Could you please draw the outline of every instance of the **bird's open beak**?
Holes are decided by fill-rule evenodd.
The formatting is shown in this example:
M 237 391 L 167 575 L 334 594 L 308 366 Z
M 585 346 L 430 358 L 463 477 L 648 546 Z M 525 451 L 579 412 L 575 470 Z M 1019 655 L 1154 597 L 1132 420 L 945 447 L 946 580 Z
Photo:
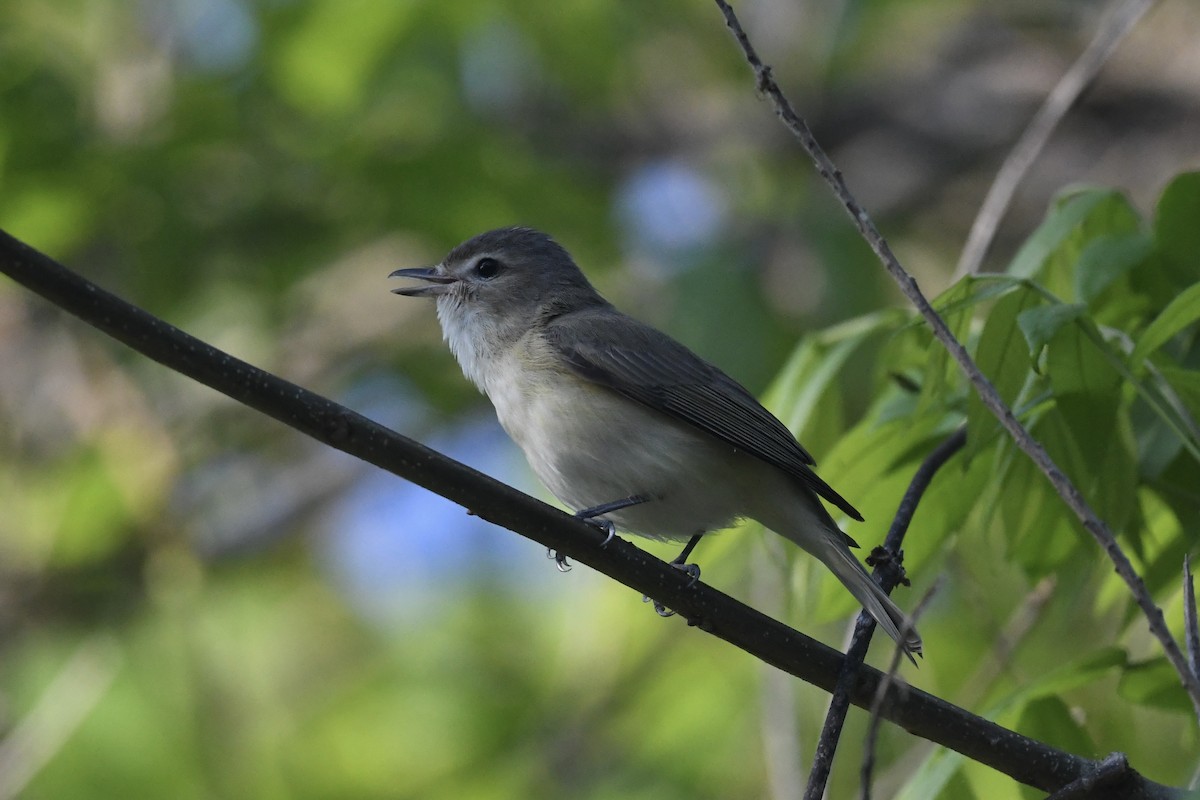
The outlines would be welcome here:
M 391 290 L 394 294 L 413 297 L 434 297 L 446 293 L 452 284 L 458 282 L 457 278 L 438 272 L 436 267 L 398 269 L 389 274 L 389 278 L 401 277 L 418 279 L 426 282 L 427 285 L 421 285 L 395 288 Z

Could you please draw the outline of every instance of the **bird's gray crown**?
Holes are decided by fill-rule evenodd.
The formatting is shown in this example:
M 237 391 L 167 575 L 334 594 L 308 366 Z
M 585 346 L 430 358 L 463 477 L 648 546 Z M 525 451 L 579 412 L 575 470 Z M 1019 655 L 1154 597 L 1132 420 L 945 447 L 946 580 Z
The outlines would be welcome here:
M 534 261 L 545 264 L 574 264 L 568 252 L 547 234 L 529 227 L 513 226 L 488 231 L 477 235 L 455 247 L 446 257 L 445 263 L 463 262 L 481 254 L 490 254 L 498 257 L 504 255 L 524 261 Z

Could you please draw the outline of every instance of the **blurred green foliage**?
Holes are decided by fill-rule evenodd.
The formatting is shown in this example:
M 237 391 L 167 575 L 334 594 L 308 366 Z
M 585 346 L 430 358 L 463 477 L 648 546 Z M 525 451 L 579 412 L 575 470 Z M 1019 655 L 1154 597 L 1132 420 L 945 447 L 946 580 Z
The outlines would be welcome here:
M 913 471 L 933 446 L 965 420 L 971 445 L 942 471 L 920 508 L 905 548 L 914 589 L 898 596 L 905 608 L 943 576 L 922 628 L 929 654 L 912 683 L 1084 756 L 1123 750 L 1143 774 L 1178 785 L 1195 772 L 1196 728 L 1175 679 L 1104 556 L 982 408 L 920 322 L 900 307 L 872 257 L 761 102 L 715 9 L 705 2 L 652 3 L 328 0 L 41 0 L 0 5 L 0 226 L 191 333 L 530 489 L 534 488 L 439 341 L 430 309 L 389 296 L 388 271 L 430 261 L 482 229 L 521 222 L 552 231 L 617 304 L 672 332 L 766 397 L 820 460 L 822 474 L 867 515 L 852 534 L 867 547 L 879 541 Z M 534 548 L 337 457 L 63 318 L 7 281 L 0 283 L 0 732 L 0 797 L 665 798 L 790 796 L 810 757 L 826 698 L 812 687 L 781 684 L 744 654 L 652 613 L 628 592 L 579 569 L 562 579 Z M 739 7 L 753 37 L 894 244 L 1003 394 L 1117 532 L 1178 633 L 1181 619 L 1180 566 L 1200 527 L 1198 174 L 1194 137 L 1200 86 L 1171 76 L 1167 56 L 1190 49 L 1200 20 L 1181 3 L 1165 3 L 1056 140 L 995 249 L 996 274 L 947 285 L 947 273 L 1000 152 L 1096 21 L 1073 3 L 1019 3 L 1004 13 L 965 1 L 802 4 L 762 0 Z M 837 645 L 853 600 L 805 556 L 748 529 L 703 544 L 705 580 Z M 884 729 L 879 793 L 915 798 L 1027 796 L 1003 776 Z M 831 797 L 856 789 L 865 715 L 852 713 L 834 769 Z M 1119 188 L 1049 194 L 1075 179 Z

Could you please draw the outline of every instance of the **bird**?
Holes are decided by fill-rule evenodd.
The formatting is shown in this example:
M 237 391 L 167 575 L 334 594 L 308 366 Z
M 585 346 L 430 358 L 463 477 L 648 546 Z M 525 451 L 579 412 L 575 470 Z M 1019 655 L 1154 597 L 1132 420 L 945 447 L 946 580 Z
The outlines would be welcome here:
M 675 564 L 683 565 L 700 537 L 747 517 L 789 540 L 824 564 L 909 657 L 922 653 L 922 641 L 910 619 L 872 579 L 850 549 L 859 545 L 838 527 L 822 499 L 855 521 L 864 519 L 857 509 L 815 473 L 815 460 L 788 429 L 741 384 L 667 334 L 616 309 L 594 288 L 567 250 L 545 232 L 516 225 L 481 233 L 457 245 L 436 266 L 395 269 L 389 276 L 417 281 L 391 290 L 401 296 L 433 298 L 443 336 L 466 378 L 490 398 L 502 427 L 524 453 L 534 473 L 565 506 L 605 527 L 655 539 L 688 542 Z

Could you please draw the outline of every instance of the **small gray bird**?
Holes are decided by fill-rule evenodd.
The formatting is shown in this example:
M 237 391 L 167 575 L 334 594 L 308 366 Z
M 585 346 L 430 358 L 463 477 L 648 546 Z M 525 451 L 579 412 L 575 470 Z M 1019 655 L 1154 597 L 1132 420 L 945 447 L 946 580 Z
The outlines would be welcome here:
M 389 276 L 419 279 L 423 283 L 392 290 L 399 295 L 435 298 L 443 334 L 467 378 L 489 397 L 505 430 L 523 450 L 533 470 L 555 496 L 572 510 L 642 536 L 690 542 L 676 562 L 682 564 L 701 535 L 744 517 L 753 518 L 821 560 L 908 654 L 921 654 L 922 642 L 909 620 L 870 577 L 849 549 L 858 545 L 838 528 L 818 496 L 858 521 L 860 513 L 812 471 L 814 460 L 783 424 L 736 381 L 665 334 L 618 311 L 594 289 L 566 251 L 544 232 L 515 226 L 481 234 L 454 248 L 438 266 L 396 270 Z

